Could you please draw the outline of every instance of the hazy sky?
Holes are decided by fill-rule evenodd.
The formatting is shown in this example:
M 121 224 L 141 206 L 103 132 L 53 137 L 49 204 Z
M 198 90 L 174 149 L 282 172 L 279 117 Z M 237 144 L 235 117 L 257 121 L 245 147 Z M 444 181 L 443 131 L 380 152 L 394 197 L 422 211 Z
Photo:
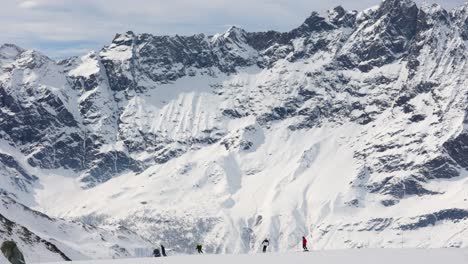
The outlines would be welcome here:
M 0 43 L 13 43 L 26 48 L 31 48 L 40 50 L 52 57 L 66 57 L 71 55 L 82 54 L 91 49 L 98 49 L 109 43 L 117 32 L 124 32 L 131 30 L 137 33 L 168 34 L 178 34 L 182 35 L 200 33 L 212 34 L 217 32 L 221 32 L 231 25 L 239 26 L 249 31 L 259 31 L 271 29 L 281 31 L 289 30 L 301 24 L 312 11 L 322 12 L 335 6 L 341 5 L 348 9 L 354 9 L 359 10 L 379 4 L 382 0 L 2 0 L 0 11 Z M 437 2 L 448 9 L 464 4 L 467 0 L 427 0 L 428 3 Z

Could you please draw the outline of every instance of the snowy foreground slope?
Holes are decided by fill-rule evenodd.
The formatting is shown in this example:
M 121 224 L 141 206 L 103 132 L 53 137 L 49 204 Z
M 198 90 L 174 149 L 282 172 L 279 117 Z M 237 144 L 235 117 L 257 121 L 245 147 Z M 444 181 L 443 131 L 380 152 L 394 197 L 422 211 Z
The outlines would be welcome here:
M 41 261 L 56 261 L 64 259 L 70 260 L 83 259 L 89 259 L 91 255 L 95 258 L 129 257 L 134 255 L 134 248 L 148 248 L 152 246 L 150 242 L 141 238 L 135 233 L 123 227 L 114 227 L 100 228 L 73 221 L 67 221 L 63 219 L 54 219 L 42 213 L 32 210 L 25 206 L 16 202 L 3 193 L 0 193 L 0 220 L 1 240 L 12 240 L 17 242 L 19 248 L 26 252 L 25 257 L 27 263 Z M 8 220 L 13 218 L 15 222 Z M 6 263 L 0 259 L 0 263 Z M 129 249 L 132 253 L 128 252 Z
M 373 264 L 377 263 L 382 264 L 437 264 L 441 263 L 464 264 L 468 262 L 468 251 L 465 249 L 434 249 L 430 250 L 378 249 L 363 249 L 361 250 L 323 251 L 304 253 L 300 252 L 293 254 L 289 253 L 285 254 L 266 254 L 238 255 L 217 255 L 195 256 L 181 256 L 165 258 L 150 258 L 110 260 L 90 261 L 79 261 L 71 263 L 84 264 L 183 264 L 188 263 L 199 264 L 216 264 L 220 263 L 231 264 L 235 264 L 239 263 L 250 264 L 264 263 L 275 264 L 291 263 L 296 264 L 308 264 L 312 263 L 319 264 Z M 58 262 L 64 264 L 69 262 Z
M 0 240 L 15 239 L 24 250 L 28 261 L 82 260 L 145 255 L 161 243 L 177 254 L 192 253 L 197 243 L 203 243 L 207 253 L 251 253 L 259 251 L 261 241 L 268 236 L 274 252 L 287 252 L 297 248 L 303 236 L 307 236 L 314 249 L 373 248 L 463 248 L 468 246 L 468 3 L 450 11 L 436 5 L 418 6 L 410 0 L 385 0 L 379 5 L 363 11 L 348 11 L 338 7 L 324 14 L 313 13 L 298 27 L 287 32 L 250 32 L 234 27 L 213 36 L 158 36 L 129 32 L 117 35 L 108 46 L 79 58 L 75 57 L 57 62 L 40 53 L 8 44 L 0 47 Z

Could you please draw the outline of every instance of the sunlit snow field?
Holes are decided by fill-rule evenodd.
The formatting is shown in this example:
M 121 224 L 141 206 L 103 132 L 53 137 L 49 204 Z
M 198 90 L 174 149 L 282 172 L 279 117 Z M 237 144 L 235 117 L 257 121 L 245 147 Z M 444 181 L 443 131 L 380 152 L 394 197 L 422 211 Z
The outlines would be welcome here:
M 244 264 L 255 263 L 261 264 L 266 263 L 272 264 L 277 263 L 312 264 L 310 263 L 336 264 L 340 263 L 353 264 L 403 264 L 407 263 L 416 264 L 420 263 L 429 264 L 438 264 L 442 263 L 447 264 L 464 264 L 468 263 L 468 249 L 369 249 L 361 249 L 357 250 L 317 251 L 305 253 L 301 252 L 282 254 L 261 254 L 239 255 L 202 255 L 204 256 L 192 255 L 178 256 L 163 258 L 148 258 L 130 259 L 108 260 L 77 261 L 72 263 L 85 264 L 169 264 L 196 263 L 211 264 L 229 264 L 240 263 Z M 55 262 L 55 264 L 61 263 L 65 264 L 71 262 Z

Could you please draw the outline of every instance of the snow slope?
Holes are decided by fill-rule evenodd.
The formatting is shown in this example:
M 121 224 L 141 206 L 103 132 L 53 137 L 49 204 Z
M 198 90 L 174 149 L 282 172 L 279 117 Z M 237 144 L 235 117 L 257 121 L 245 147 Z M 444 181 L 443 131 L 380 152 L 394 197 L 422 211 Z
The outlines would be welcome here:
M 151 243 L 141 238 L 133 232 L 122 227 L 101 228 L 77 222 L 73 222 L 62 219 L 55 219 L 36 211 L 32 210 L 8 197 L 6 193 L 0 193 L 0 216 L 1 226 L 0 241 L 13 240 L 24 253 L 27 262 L 35 262 L 56 261 L 65 259 L 82 260 L 98 258 L 127 257 L 135 255 L 135 249 L 151 249 Z
M 417 264 L 421 263 L 428 264 L 447 263 L 460 264 L 468 262 L 468 251 L 461 249 L 412 250 L 404 249 L 396 249 L 392 250 L 386 249 L 363 249 L 359 250 L 327 251 L 315 251 L 307 253 L 285 254 L 263 254 L 247 255 L 218 255 L 196 256 L 182 256 L 163 258 L 131 259 L 73 262 L 71 263 L 88 264 L 131 264 L 135 263 L 148 264 L 152 264 L 165 263 L 169 264 L 190 263 L 201 263 L 205 264 L 218 263 L 269 263 L 273 264 L 278 263 L 291 263 L 300 264 L 304 263 L 331 264 L 340 264 L 344 263 L 355 264 L 372 264 L 376 263 L 387 264 L 401 263 L 402 264 L 412 263 Z

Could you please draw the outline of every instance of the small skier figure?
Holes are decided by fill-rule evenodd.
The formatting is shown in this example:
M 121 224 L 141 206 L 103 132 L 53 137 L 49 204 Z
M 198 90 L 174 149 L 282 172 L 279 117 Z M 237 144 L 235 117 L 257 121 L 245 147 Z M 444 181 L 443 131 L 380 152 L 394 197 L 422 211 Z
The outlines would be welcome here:
M 202 249 L 202 244 L 198 243 L 196 247 L 197 250 L 199 254 L 203 254 L 204 253 Z
M 303 236 L 302 239 L 302 244 L 304 251 L 308 251 L 307 245 L 307 241 L 306 237 Z
M 262 242 L 263 250 L 262 249 L 263 253 L 265 253 L 267 249 L 267 248 L 269 245 L 269 241 L 267 238 Z
M 161 249 L 161 253 L 163 257 L 164 257 L 168 256 L 166 254 L 165 247 L 162 245 L 160 245 Z
M 161 257 L 161 253 L 159 249 L 154 249 L 153 254 L 154 257 Z

